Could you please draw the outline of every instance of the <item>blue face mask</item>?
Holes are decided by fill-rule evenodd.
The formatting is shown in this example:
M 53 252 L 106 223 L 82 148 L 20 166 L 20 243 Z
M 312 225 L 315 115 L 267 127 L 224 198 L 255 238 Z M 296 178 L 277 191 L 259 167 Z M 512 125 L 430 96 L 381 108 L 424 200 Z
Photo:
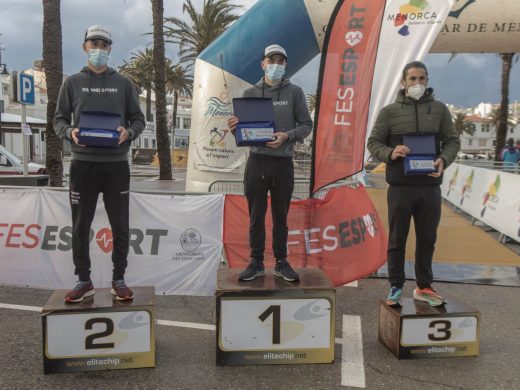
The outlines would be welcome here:
M 264 71 L 267 78 L 273 81 L 277 81 L 281 80 L 285 73 L 285 65 L 273 64 L 269 64 L 265 67 Z
M 88 53 L 88 60 L 94 67 L 99 68 L 97 69 L 102 68 L 107 65 L 109 55 L 109 51 L 100 49 L 90 49 Z

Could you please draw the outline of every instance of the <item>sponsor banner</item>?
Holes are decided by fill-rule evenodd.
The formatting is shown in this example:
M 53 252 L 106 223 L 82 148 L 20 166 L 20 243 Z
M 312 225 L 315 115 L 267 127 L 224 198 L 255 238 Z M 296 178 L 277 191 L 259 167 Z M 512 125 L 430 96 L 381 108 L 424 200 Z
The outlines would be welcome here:
M 441 188 L 443 197 L 460 209 L 498 231 L 520 242 L 520 197 L 518 191 L 520 187 L 520 175 L 455 163 L 448 167 L 444 174 L 444 180 Z
M 301 0 L 284 1 L 274 0 L 264 0 L 258 2 L 252 7 L 236 22 L 200 54 L 195 64 L 192 119 L 186 187 L 187 191 L 208 191 L 209 184 L 218 180 L 232 180 L 241 179 L 248 148 L 237 148 L 233 137 L 228 130 L 227 125 L 228 116 L 232 115 L 231 101 L 232 97 L 241 97 L 244 90 L 259 81 L 263 75 L 260 63 L 265 46 L 275 43 L 282 45 L 287 51 L 289 60 L 285 76 L 290 77 L 318 54 L 320 50 L 309 14 L 308 6 Z M 314 2 L 313 9 L 319 9 L 321 2 Z M 284 26 L 274 30 L 271 26 Z
M 130 236 L 128 266 L 125 278 L 129 285 L 138 286 L 149 285 L 154 286 L 158 294 L 201 295 L 211 295 L 215 292 L 216 272 L 222 251 L 222 228 L 224 195 L 192 196 L 171 196 L 130 193 Z M 17 285 L 53 289 L 71 287 L 75 279 L 72 258 L 72 231 L 68 192 L 45 190 L 26 190 L 4 189 L 0 194 L 0 284 Z M 103 203 L 99 201 L 91 231 L 90 254 L 92 265 L 92 279 L 95 287 L 109 287 L 112 275 L 112 234 Z
M 367 130 L 363 135 L 363 141 L 365 145 L 381 108 L 393 102 L 400 87 L 403 69 L 407 63 L 416 60 L 423 61 L 449 12 L 455 0 L 392 0 L 387 2 L 383 18 L 376 64 L 374 73 Z M 365 150 L 365 162 L 370 156 L 369 152 Z M 394 53 L 399 53 L 398 57 Z
M 514 53 L 520 51 L 520 2 L 509 0 L 457 0 L 451 10 L 446 21 L 430 51 L 437 53 Z
M 331 17 L 331 21 L 326 35 L 320 70 L 320 76 L 314 136 L 312 187 L 313 192 L 344 177 L 352 175 L 360 171 L 363 165 L 364 145 L 371 89 L 385 0 L 373 0 L 368 4 L 362 1 L 346 0 L 339 2 Z
M 298 268 L 321 268 L 336 287 L 361 278 L 378 269 L 386 260 L 387 238 L 381 221 L 364 187 L 350 188 L 345 186 L 330 190 L 323 199 L 311 199 L 292 201 L 288 217 L 288 258 L 292 266 Z M 224 223 L 224 246 L 230 267 L 235 268 L 245 267 L 249 260 L 248 230 L 249 218 L 246 198 L 238 195 L 226 195 Z M 265 262 L 268 267 L 274 267 L 272 247 L 272 222 L 270 208 L 266 214 L 266 239 Z
M 191 138 L 190 147 L 193 151 L 189 158 L 193 157 L 193 166 L 199 170 L 213 170 L 225 172 L 231 172 L 239 169 L 246 159 L 245 149 L 236 147 L 235 139 L 227 127 L 228 118 L 233 115 L 232 104 L 232 98 L 241 96 L 243 90 L 250 85 L 225 73 L 220 69 L 202 60 L 196 60 L 195 74 L 199 76 L 199 80 L 195 82 L 192 110 Z

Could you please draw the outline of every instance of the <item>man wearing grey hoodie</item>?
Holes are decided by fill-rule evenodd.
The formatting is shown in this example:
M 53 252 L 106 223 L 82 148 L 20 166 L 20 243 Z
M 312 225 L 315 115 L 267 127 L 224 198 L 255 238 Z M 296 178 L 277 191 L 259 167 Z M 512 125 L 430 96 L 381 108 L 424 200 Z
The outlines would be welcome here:
M 264 76 L 257 84 L 244 92 L 243 97 L 272 97 L 275 116 L 275 131 L 273 140 L 264 146 L 252 146 L 244 175 L 244 189 L 248 204 L 250 218 L 249 235 L 250 253 L 251 257 L 249 265 L 239 276 L 239 280 L 249 281 L 265 274 L 264 263 L 265 233 L 265 215 L 267 208 L 267 196 L 270 191 L 273 226 L 273 250 L 276 261 L 274 275 L 290 282 L 299 281 L 299 276 L 287 262 L 287 243 L 288 233 L 287 218 L 294 185 L 293 153 L 295 141 L 301 141 L 309 135 L 312 128 L 312 121 L 308 110 L 304 93 L 301 88 L 292 84 L 289 80 L 283 78 L 287 61 L 286 51 L 280 45 L 271 45 L 265 48 L 261 64 Z M 239 118 L 232 116 L 227 123 L 234 134 Z
M 129 193 L 130 175 L 128 157 L 130 142 L 138 137 L 145 127 L 144 117 L 135 94 L 131 81 L 107 66 L 112 42 L 110 33 L 100 25 L 88 27 L 82 48 L 88 57 L 88 64 L 81 71 L 67 78 L 62 85 L 58 99 L 53 128 L 58 136 L 71 142 L 72 159 L 70 167 L 70 201 L 72 213 L 72 248 L 75 273 L 80 278 L 75 287 L 65 295 L 65 301 L 69 303 L 80 302 L 86 297 L 94 294 L 94 288 L 90 279 L 91 265 L 89 253 L 90 231 L 99 193 L 103 193 L 103 199 L 112 231 L 113 241 L 112 260 L 113 264 L 112 293 L 118 300 L 133 300 L 133 293 L 126 285 L 124 280 L 129 244 Z M 97 147 L 81 145 L 79 141 L 79 125 L 82 112 L 98 111 L 121 115 L 120 126 L 116 129 L 119 133 L 118 148 Z

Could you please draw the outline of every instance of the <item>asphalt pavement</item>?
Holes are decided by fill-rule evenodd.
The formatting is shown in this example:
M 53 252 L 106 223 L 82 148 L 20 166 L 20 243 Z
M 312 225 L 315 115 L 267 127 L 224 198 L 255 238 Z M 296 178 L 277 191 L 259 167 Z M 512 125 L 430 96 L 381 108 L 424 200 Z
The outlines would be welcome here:
M 24 310 L 25 305 L 42 307 L 53 291 L 4 286 L 0 286 L 0 382 L 1 389 L 70 389 L 74 388 L 135 389 L 331 389 L 351 388 L 340 383 L 350 383 L 342 356 L 350 356 L 343 350 L 351 347 L 344 341 L 342 331 L 344 316 L 359 316 L 361 325 L 362 360 L 354 376 L 363 375 L 366 389 L 520 389 L 518 354 L 520 347 L 520 319 L 519 288 L 439 283 L 435 286 L 447 296 L 476 307 L 481 313 L 480 336 L 480 353 L 478 357 L 439 358 L 415 360 L 398 360 L 377 339 L 379 300 L 387 294 L 387 282 L 382 279 L 365 279 L 358 282 L 358 287 L 342 287 L 337 289 L 337 299 L 335 360 L 333 364 L 242 366 L 216 366 L 215 361 L 215 331 L 182 327 L 156 325 L 156 368 L 47 375 L 43 373 L 41 316 L 38 312 Z M 157 296 L 157 319 L 215 325 L 215 297 Z M 405 287 L 405 296 L 411 297 L 413 283 L 409 282 Z M 16 308 L 5 308 L 5 304 L 20 305 Z

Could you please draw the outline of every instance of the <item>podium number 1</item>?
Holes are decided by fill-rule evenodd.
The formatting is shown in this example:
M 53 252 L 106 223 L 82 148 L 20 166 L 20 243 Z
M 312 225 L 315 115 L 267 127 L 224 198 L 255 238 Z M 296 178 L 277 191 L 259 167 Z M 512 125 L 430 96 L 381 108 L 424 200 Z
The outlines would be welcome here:
M 280 344 L 280 337 L 281 321 L 280 314 L 281 312 L 280 305 L 270 305 L 261 315 L 260 313 L 259 318 L 263 323 L 272 313 L 273 317 L 272 324 L 273 322 L 272 331 L 272 344 Z
M 85 342 L 85 349 L 93 349 L 114 348 L 114 343 L 99 343 L 93 344 L 95 339 L 109 336 L 113 333 L 114 329 L 114 325 L 112 320 L 108 318 L 90 318 L 85 324 L 85 330 L 92 330 L 94 323 L 100 323 L 105 324 L 106 328 L 105 331 L 92 334 L 86 337 Z

